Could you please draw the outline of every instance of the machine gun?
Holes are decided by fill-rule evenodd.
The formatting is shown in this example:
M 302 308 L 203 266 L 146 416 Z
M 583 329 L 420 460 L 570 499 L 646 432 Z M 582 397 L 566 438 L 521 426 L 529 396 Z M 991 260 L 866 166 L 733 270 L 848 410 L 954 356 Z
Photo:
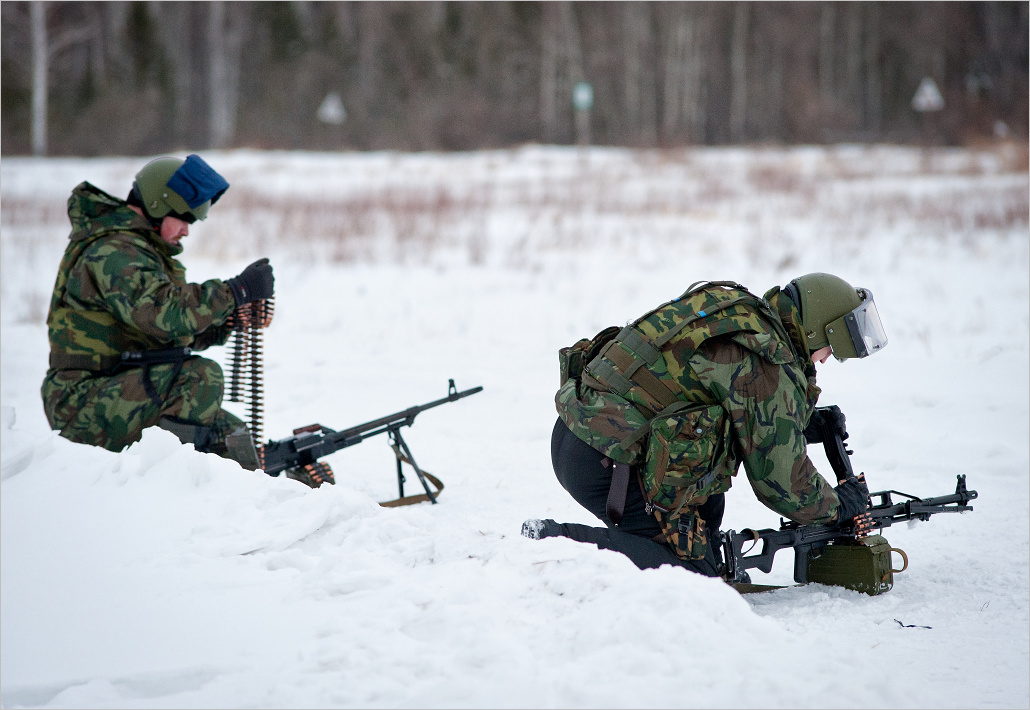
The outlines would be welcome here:
M 439 479 L 419 467 L 401 433 L 400 428 L 413 425 L 416 416 L 422 412 L 482 392 L 481 386 L 461 391 L 457 390 L 454 380 L 450 378 L 447 397 L 423 404 L 340 431 L 316 424 L 295 429 L 292 436 L 277 440 L 270 440 L 258 450 L 264 473 L 274 476 L 284 472 L 302 471 L 304 481 L 315 488 L 325 482 L 335 483 L 335 478 L 328 464 L 320 459 L 336 451 L 359 443 L 371 437 L 386 433 L 396 456 L 399 499 L 380 504 L 390 507 L 415 503 L 428 500 L 435 504 L 443 485 Z M 404 496 L 405 479 L 401 463 L 408 463 L 415 472 L 425 491 L 424 495 Z M 430 481 L 437 487 L 435 492 L 430 489 Z
M 793 548 L 795 553 L 794 580 L 798 583 L 816 582 L 848 587 L 874 595 L 890 590 L 893 583 L 893 573 L 907 569 L 908 559 L 904 552 L 890 546 L 881 535 L 868 533 L 903 521 L 928 520 L 933 514 L 973 510 L 968 503 L 977 497 L 977 492 L 966 488 L 965 475 L 958 475 L 955 494 L 926 498 L 920 498 L 893 490 L 870 493 L 870 509 L 852 521 L 833 527 L 802 525 L 782 519 L 780 529 L 726 531 L 720 534 L 724 561 L 723 577 L 741 592 L 762 591 L 776 587 L 751 584 L 745 570 L 755 568 L 767 573 L 771 571 L 775 554 L 785 548 Z M 839 480 L 854 475 L 850 460 L 851 451 L 843 445 L 848 437 L 843 413 L 837 406 L 817 408 L 804 434 L 808 443 L 822 443 L 828 459 Z M 906 564 L 899 570 L 892 569 L 890 557 L 892 552 L 899 552 Z M 747 554 L 759 542 L 763 543 L 759 553 Z M 893 495 L 905 499 L 895 503 Z M 742 548 L 749 543 L 753 545 L 746 551 Z

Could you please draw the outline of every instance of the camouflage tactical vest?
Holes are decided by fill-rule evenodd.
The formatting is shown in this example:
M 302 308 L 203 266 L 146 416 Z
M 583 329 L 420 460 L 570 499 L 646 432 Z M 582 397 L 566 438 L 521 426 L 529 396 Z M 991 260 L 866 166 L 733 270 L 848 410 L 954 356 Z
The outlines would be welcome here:
M 712 495 L 728 489 L 740 463 L 732 445 L 729 417 L 690 367 L 683 366 L 705 341 L 723 336 L 776 365 L 795 361 L 797 355 L 779 317 L 769 304 L 735 283 L 721 282 L 691 286 L 681 297 L 660 306 L 624 328 L 611 327 L 560 352 L 562 384 L 556 396 L 557 409 L 565 424 L 582 440 L 615 461 L 637 466 L 649 509 L 655 513 L 672 547 L 683 559 L 703 558 L 706 545 L 703 522 L 694 511 Z

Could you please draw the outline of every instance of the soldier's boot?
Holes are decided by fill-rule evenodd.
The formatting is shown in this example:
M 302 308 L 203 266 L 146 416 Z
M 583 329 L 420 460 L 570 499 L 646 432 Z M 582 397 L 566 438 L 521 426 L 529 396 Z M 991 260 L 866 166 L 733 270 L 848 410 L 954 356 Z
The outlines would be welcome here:
M 262 467 L 252 435 L 246 427 L 241 427 L 225 438 L 225 446 L 228 458 L 235 460 L 246 470 L 256 470 Z
M 212 427 L 197 424 L 176 418 L 165 416 L 160 419 L 158 426 L 174 434 L 183 444 L 191 444 L 198 450 L 205 451 L 210 444 L 214 435 Z
M 213 427 L 197 424 L 171 417 L 164 416 L 160 419 L 158 426 L 174 434 L 185 444 L 192 444 L 196 450 L 206 453 L 213 453 L 236 461 L 246 470 L 257 470 L 260 466 L 260 460 L 250 432 L 246 427 L 241 427 L 221 441 Z
M 323 462 L 314 462 L 314 463 L 288 469 L 283 473 L 286 477 L 300 482 L 312 488 L 318 488 L 324 483 L 335 485 L 335 477 L 329 465 Z
M 521 529 L 521 534 L 527 538 L 536 539 L 540 539 L 557 536 L 567 536 L 567 529 L 563 529 L 563 524 L 558 523 L 552 519 L 529 519 L 524 522 Z

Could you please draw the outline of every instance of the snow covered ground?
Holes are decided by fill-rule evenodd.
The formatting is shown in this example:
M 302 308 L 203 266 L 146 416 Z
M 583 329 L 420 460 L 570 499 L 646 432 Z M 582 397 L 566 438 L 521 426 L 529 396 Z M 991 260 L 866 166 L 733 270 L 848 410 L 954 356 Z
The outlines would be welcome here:
M 185 242 L 190 278 L 230 277 L 258 256 L 271 256 L 277 278 L 276 314 L 266 336 L 266 438 L 315 421 L 340 429 L 445 395 L 448 377 L 483 393 L 421 415 L 405 435 L 420 464 L 447 484 L 438 504 L 386 510 L 375 504 L 396 495 L 392 454 L 382 437 L 330 456 L 339 484 L 312 490 L 194 451 L 160 429 L 120 454 L 71 443 L 48 431 L 38 394 L 47 361 L 46 306 L 67 233 L 64 199 L 82 179 L 123 196 L 139 159 L 3 159 L 2 176 L 0 504 L 0 704 L 10 707 L 1028 707 L 1029 432 L 1030 268 L 1026 147 L 925 152 L 900 147 L 842 147 L 640 151 L 533 147 L 471 154 L 327 154 L 232 152 L 204 154 L 234 187 Z M 869 361 L 821 365 L 822 404 L 839 404 L 847 415 L 856 469 L 865 471 L 872 487 L 937 496 L 952 492 L 959 473 L 980 493 L 973 512 L 890 529 L 886 537 L 912 559 L 891 592 L 878 597 L 817 585 L 742 597 L 721 582 L 670 568 L 641 572 L 620 555 L 559 538 L 533 542 L 518 535 L 526 517 L 593 522 L 557 485 L 548 463 L 559 347 L 639 315 L 700 279 L 736 279 L 758 292 L 809 271 L 830 271 L 875 292 L 891 345 Z M 775 527 L 779 518 L 756 502 L 742 473 L 728 495 L 726 528 Z M 787 552 L 755 583 L 790 583 L 792 560 Z

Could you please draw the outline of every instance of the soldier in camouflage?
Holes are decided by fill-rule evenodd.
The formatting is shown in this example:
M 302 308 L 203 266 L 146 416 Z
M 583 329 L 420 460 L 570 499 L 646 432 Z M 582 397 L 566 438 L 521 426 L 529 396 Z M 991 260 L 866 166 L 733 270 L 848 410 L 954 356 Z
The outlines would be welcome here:
M 776 513 L 803 524 L 836 525 L 850 520 L 868 508 L 866 482 L 853 476 L 833 486 L 820 475 L 807 455 L 804 434 L 819 397 L 815 365 L 834 355 L 838 360 L 865 357 L 887 345 L 871 293 L 830 274 L 804 275 L 757 298 L 738 283 L 702 283 L 623 328 L 609 328 L 560 352 L 562 384 L 555 398 L 559 416 L 552 435 L 552 461 L 559 483 L 582 505 L 606 524 L 605 528 L 535 519 L 524 522 L 522 534 L 532 538 L 562 536 L 625 553 L 641 569 L 673 563 L 712 577 L 721 575 L 721 555 L 717 541 L 725 504 L 724 495 L 742 463 L 755 496 Z
M 51 427 L 70 440 L 118 451 L 141 438 L 142 429 L 154 426 L 166 428 L 197 449 L 235 458 L 250 468 L 257 468 L 253 442 L 242 420 L 222 408 L 223 376 L 218 363 L 191 353 L 225 343 L 231 331 L 225 322 L 240 304 L 273 296 L 274 278 L 267 258 L 250 265 L 237 277 L 188 284 L 184 267 L 175 257 L 184 250 L 179 240 L 188 235 L 191 222 L 206 218 L 209 209 L 229 187 L 228 182 L 197 155 L 184 159 L 160 158 L 147 164 L 137 175 L 127 200 L 117 199 L 85 181 L 76 187 L 69 198 L 70 240 L 59 268 L 48 315 L 50 366 L 41 388 L 44 409 Z

